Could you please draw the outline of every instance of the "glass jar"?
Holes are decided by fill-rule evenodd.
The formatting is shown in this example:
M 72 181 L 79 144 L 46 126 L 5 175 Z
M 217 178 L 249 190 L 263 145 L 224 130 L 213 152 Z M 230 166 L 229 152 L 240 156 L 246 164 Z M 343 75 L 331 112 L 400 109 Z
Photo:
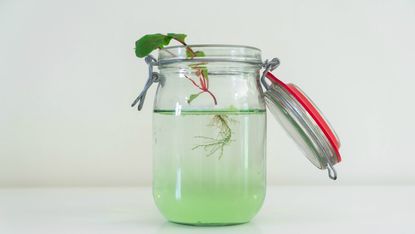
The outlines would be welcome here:
M 197 225 L 224 225 L 248 222 L 259 210 L 264 200 L 266 188 L 266 110 L 259 77 L 262 62 L 260 50 L 252 47 L 215 45 L 193 45 L 190 50 L 183 46 L 166 47 L 160 50 L 158 59 L 159 73 L 158 80 L 159 84 L 154 104 L 153 123 L 153 194 L 156 205 L 165 217 L 173 222 Z M 191 53 L 201 55 L 193 57 Z
M 265 151 L 266 147 L 266 106 L 303 151 L 305 155 L 313 165 L 322 170 L 327 169 L 329 178 L 335 180 L 338 176 L 333 166 L 341 161 L 340 150 L 340 141 L 334 130 L 314 102 L 295 84 L 283 82 L 271 73 L 280 63 L 277 57 L 262 63 L 260 50 L 252 47 L 219 45 L 168 46 L 159 51 L 159 61 L 150 55 L 144 59 L 149 66 L 149 75 L 146 85 L 131 106 L 138 104 L 138 111 L 142 108 L 147 91 L 153 83 L 159 83 L 154 105 L 153 122 L 153 142 L 154 164 L 153 194 L 156 205 L 164 216 L 172 222 L 195 225 L 226 225 L 248 222 L 259 210 L 265 197 L 266 179 Z M 158 66 L 160 73 L 153 72 L 153 66 Z M 262 92 L 261 83 L 266 91 Z M 260 68 L 264 70 L 260 76 Z

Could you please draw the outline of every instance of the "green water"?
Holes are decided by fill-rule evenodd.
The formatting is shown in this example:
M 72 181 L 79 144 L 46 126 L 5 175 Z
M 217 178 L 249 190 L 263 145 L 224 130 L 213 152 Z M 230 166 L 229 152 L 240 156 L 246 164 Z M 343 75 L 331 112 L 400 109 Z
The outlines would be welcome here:
M 179 112 L 164 110 L 155 110 L 153 120 L 153 131 L 154 157 L 153 194 L 155 202 L 160 211 L 169 221 L 195 225 L 224 225 L 248 222 L 259 211 L 265 196 L 265 177 L 266 173 L 265 156 L 266 115 L 264 110 L 230 111 L 183 111 Z M 224 135 L 229 136 L 229 131 L 231 135 L 223 147 L 196 147 L 208 144 Z M 226 126 L 221 122 L 217 119 L 225 121 Z

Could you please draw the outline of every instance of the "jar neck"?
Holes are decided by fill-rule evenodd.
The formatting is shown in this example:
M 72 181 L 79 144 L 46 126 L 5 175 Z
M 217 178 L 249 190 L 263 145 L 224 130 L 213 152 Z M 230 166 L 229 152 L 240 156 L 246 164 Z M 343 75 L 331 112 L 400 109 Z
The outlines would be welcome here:
M 260 66 L 262 63 L 261 54 L 261 50 L 254 47 L 233 45 L 189 45 L 187 46 L 176 46 L 166 47 L 160 50 L 159 55 L 159 64 L 164 65 L 174 63 L 181 63 L 185 62 L 198 63 L 214 63 L 218 62 L 223 63 L 233 63 L 233 62 L 257 66 Z

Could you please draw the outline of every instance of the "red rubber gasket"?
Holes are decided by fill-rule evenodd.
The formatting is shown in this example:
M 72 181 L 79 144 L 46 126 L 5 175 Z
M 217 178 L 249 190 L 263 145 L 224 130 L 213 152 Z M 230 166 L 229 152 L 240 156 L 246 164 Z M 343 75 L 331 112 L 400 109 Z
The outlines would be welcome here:
M 301 93 L 294 85 L 290 84 L 286 84 L 280 80 L 271 73 L 267 72 L 265 76 L 273 82 L 279 85 L 289 92 L 304 108 L 310 115 L 321 129 L 328 140 L 332 147 L 335 151 L 338 163 L 342 160 L 339 150 L 340 145 L 337 139 L 327 123 L 321 115 L 315 106 L 310 102 L 306 96 Z

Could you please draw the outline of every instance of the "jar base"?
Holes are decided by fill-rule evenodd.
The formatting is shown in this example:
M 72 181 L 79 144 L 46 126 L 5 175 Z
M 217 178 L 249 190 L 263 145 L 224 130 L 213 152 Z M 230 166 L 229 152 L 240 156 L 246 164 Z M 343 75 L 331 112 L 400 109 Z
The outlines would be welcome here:
M 200 222 L 192 223 L 182 222 L 178 221 L 168 220 L 169 222 L 180 225 L 193 226 L 207 227 L 224 226 L 232 226 L 245 224 L 249 222 L 251 221 L 238 222 L 234 222 L 226 223 L 227 222 L 221 223 L 208 223 Z

